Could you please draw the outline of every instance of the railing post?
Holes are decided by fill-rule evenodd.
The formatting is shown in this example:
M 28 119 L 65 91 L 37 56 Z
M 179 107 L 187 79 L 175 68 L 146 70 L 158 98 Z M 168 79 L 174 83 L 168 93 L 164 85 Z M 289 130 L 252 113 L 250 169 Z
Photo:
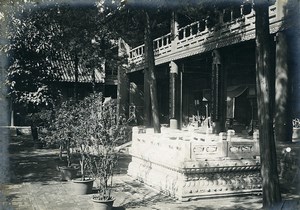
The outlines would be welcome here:
M 243 11 L 244 9 L 244 5 L 241 5 L 240 8 L 240 14 L 242 18 L 244 15 Z

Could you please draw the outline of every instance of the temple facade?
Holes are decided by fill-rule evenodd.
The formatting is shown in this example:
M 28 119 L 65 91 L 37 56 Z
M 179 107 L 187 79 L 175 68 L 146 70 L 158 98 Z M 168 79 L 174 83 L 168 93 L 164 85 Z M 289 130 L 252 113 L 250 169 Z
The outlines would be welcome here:
M 179 129 L 197 122 L 200 126 L 206 118 L 210 117 L 212 122 L 216 123 L 216 133 L 229 127 L 234 127 L 237 132 L 245 131 L 246 127 L 251 129 L 256 126 L 257 114 L 256 96 L 255 45 L 255 13 L 252 5 L 248 0 L 246 5 L 241 5 L 238 10 L 234 8 L 224 9 L 220 16 L 220 22 L 214 27 L 207 27 L 208 20 L 201 20 L 180 28 L 176 20 L 171 20 L 174 30 L 167 34 L 154 40 L 154 47 L 156 71 L 157 89 L 160 117 L 160 123 L 165 124 L 170 124 L 170 119 L 176 119 Z M 148 106 L 150 97 L 147 85 L 144 81 L 144 44 L 133 49 L 124 47 L 129 57 L 129 62 L 135 66 L 119 79 L 122 89 L 118 92 L 124 103 L 124 113 L 128 116 L 130 110 L 134 109 L 138 125 L 143 125 L 144 116 L 151 116 Z M 270 39 L 272 50 L 273 68 L 289 68 L 290 74 L 296 74 L 297 64 L 287 55 L 296 56 L 297 54 L 288 51 L 287 46 L 284 50 L 281 43 L 296 42 L 295 38 L 297 21 L 293 18 L 286 17 L 287 4 L 278 1 L 269 7 Z M 298 78 L 293 78 L 293 94 L 296 94 Z M 294 109 L 294 115 L 298 114 L 299 110 Z
M 129 175 L 141 180 L 180 199 L 186 199 L 217 195 L 228 195 L 257 192 L 261 191 L 260 165 L 258 139 L 258 114 L 256 88 L 255 27 L 255 14 L 252 1 L 247 1 L 242 5 L 223 9 L 219 14 L 219 22 L 212 27 L 207 20 L 200 20 L 180 28 L 175 14 L 170 21 L 172 30 L 167 34 L 154 40 L 155 70 L 157 85 L 157 94 L 162 132 L 158 134 L 154 133 L 153 129 L 140 126 L 146 125 L 145 121 L 150 119 L 151 124 L 149 84 L 146 79 L 144 59 L 144 45 L 132 48 L 120 40 L 120 52 L 127 53 L 129 57 L 129 62 L 135 66 L 126 72 L 119 71 L 118 78 L 118 90 L 119 112 L 131 118 L 137 126 L 133 128 L 132 144 L 131 153 L 133 158 L 128 170 Z M 274 71 L 274 83 L 276 91 L 274 100 L 276 117 L 275 128 L 278 123 L 292 122 L 292 118 L 299 118 L 299 64 L 297 60 L 299 42 L 297 38 L 299 24 L 295 16 L 300 6 L 292 1 L 277 1 L 269 6 L 269 23 L 272 64 Z M 289 107 L 284 111 L 279 107 Z

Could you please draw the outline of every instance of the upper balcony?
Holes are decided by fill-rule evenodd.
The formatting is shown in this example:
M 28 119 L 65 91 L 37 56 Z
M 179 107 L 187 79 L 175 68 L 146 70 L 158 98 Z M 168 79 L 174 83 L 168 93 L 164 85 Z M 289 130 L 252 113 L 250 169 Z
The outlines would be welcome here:
M 157 65 L 179 59 L 206 52 L 218 48 L 253 39 L 255 38 L 255 13 L 252 5 L 246 9 L 247 8 L 242 4 L 239 14 L 235 16 L 234 11 L 230 10 L 228 11 L 224 10 L 222 14 L 221 23 L 216 24 L 214 27 L 208 27 L 208 20 L 201 20 L 181 28 L 179 28 L 174 40 L 171 40 L 171 32 L 165 35 L 156 39 L 153 41 L 155 60 L 155 65 Z M 135 68 L 131 70 L 134 71 L 144 69 L 144 44 L 130 50 L 129 55 L 129 62 L 135 64 Z M 277 2 L 276 4 L 269 7 L 270 34 L 274 33 L 278 31 L 282 25 L 282 16 L 278 10 Z

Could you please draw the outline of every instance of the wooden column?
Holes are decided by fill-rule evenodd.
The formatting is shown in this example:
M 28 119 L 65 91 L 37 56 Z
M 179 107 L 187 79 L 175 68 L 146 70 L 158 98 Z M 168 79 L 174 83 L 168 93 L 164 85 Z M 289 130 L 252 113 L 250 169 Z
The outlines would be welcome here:
M 170 70 L 170 111 L 170 127 L 173 128 L 177 129 L 178 127 L 179 106 L 178 101 L 179 97 L 178 96 L 179 91 L 178 80 L 178 66 L 175 62 L 171 61 L 169 64 Z
M 290 102 L 290 82 L 288 62 L 288 49 L 287 38 L 284 32 L 278 32 L 276 38 L 276 51 L 275 84 L 276 91 L 275 92 L 275 140 L 282 142 L 292 142 L 292 122 Z
M 183 77 L 184 67 L 184 63 L 182 63 L 181 66 L 181 70 L 179 72 L 179 129 L 182 129 L 183 123 Z
M 179 26 L 177 18 L 177 16 L 176 12 L 173 11 L 172 13 L 171 24 L 170 23 L 171 27 L 171 41 L 174 41 L 172 40 L 178 39 L 178 30 Z
M 211 104 L 211 117 L 213 133 L 218 133 L 225 130 L 225 105 L 226 107 L 225 100 L 226 95 L 225 84 L 225 74 L 223 70 L 220 53 L 217 49 L 212 52 L 213 59 L 212 66 L 211 88 L 211 93 L 212 97 Z

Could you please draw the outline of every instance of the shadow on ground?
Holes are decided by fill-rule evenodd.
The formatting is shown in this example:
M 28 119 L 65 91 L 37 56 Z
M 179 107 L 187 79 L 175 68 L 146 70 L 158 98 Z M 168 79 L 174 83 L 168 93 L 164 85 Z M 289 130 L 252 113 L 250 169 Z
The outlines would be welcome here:
M 60 177 L 57 167 L 60 161 L 59 156 L 55 153 L 47 153 L 47 151 L 39 150 L 35 150 L 27 149 L 29 150 L 24 150 L 16 155 L 10 157 L 10 158 L 11 183 L 34 182 L 59 181 Z
M 131 160 L 131 156 L 127 154 L 121 154 L 118 166 L 115 171 L 116 177 L 121 174 L 119 182 L 114 182 L 113 190 L 113 194 L 116 195 L 116 200 L 114 210 L 139 209 L 176 209 L 206 210 L 221 209 L 229 210 L 234 209 L 260 209 L 262 205 L 262 200 L 260 196 L 238 196 L 227 198 L 218 198 L 200 199 L 195 201 L 185 202 L 180 202 L 162 193 L 155 191 L 141 183 L 123 175 L 127 173 L 128 165 Z M 60 174 L 56 167 L 64 163 L 58 157 L 59 151 L 54 149 L 34 149 L 32 144 L 24 139 L 20 142 L 15 141 L 10 144 L 10 157 L 11 179 L 12 183 L 37 183 L 34 187 L 31 185 L 25 185 L 24 190 L 34 188 L 39 192 L 43 185 L 48 185 L 47 188 L 58 189 L 60 185 L 69 184 L 60 182 Z M 296 184 L 292 184 L 288 178 L 281 179 L 281 187 L 284 199 L 297 199 L 299 187 L 299 183 L 296 179 Z M 17 192 L 9 194 L 6 199 L 9 204 L 11 200 L 17 200 L 25 196 L 18 192 L 18 188 L 15 188 L 13 192 Z M 14 185 L 17 187 L 24 187 L 23 185 Z M 300 148 L 294 151 L 298 154 Z M 45 198 L 48 202 L 49 197 Z
M 34 148 L 34 143 L 31 136 L 21 135 L 19 136 L 11 137 L 9 148 L 10 158 L 10 179 L 12 183 L 33 182 L 60 181 L 60 173 L 58 169 L 59 166 L 64 166 L 67 164 L 59 158 L 59 150 L 50 148 L 44 149 L 38 149 Z M 120 160 L 115 170 L 115 174 L 126 174 L 127 172 L 128 165 L 131 160 L 130 156 L 126 154 L 120 154 Z M 74 163 L 79 162 L 74 158 Z

